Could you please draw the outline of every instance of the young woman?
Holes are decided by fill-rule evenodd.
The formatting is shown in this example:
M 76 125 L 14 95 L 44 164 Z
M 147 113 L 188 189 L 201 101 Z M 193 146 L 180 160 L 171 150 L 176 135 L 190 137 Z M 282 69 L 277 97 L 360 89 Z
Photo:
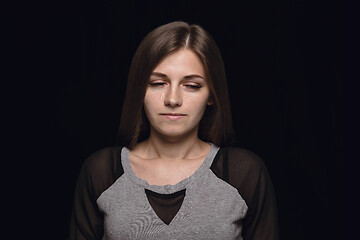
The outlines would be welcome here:
M 126 94 L 119 131 L 119 147 L 106 148 L 98 151 L 89 157 L 84 164 L 79 177 L 75 192 L 74 206 L 71 222 L 70 239 L 218 239 L 236 239 L 269 240 L 278 239 L 278 231 L 274 191 L 268 174 L 263 162 L 257 155 L 241 148 L 230 147 L 233 133 L 226 79 L 222 58 L 215 42 L 205 30 L 197 25 L 190 25 L 184 22 L 173 22 L 157 28 L 148 34 L 137 49 L 130 69 Z

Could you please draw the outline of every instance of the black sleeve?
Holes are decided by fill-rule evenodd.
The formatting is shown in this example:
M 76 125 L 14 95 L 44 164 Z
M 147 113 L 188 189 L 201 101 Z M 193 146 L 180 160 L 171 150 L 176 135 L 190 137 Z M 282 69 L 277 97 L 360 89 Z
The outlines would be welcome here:
M 249 208 L 245 218 L 242 220 L 243 226 L 243 230 L 242 234 L 244 240 L 278 240 L 279 236 L 277 214 L 276 202 L 274 190 L 271 180 L 264 163 L 257 155 L 249 151 L 239 148 L 229 148 L 225 149 L 220 149 L 216 162 L 212 167 L 215 174 L 236 188 L 244 199 Z
M 116 181 L 116 179 L 122 175 L 123 171 L 120 158 L 120 148 L 106 148 L 101 150 L 100 150 L 90 156 L 84 163 L 80 172 L 75 189 L 74 196 L 73 208 L 70 221 L 70 234 L 69 236 L 70 240 L 89 240 L 102 239 L 103 233 L 103 216 L 99 209 L 96 201 L 103 191 L 104 191 Z

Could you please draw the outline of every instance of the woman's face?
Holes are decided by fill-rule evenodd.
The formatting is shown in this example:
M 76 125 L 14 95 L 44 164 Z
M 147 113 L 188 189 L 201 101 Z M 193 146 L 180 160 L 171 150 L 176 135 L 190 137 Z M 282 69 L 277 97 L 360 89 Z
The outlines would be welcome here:
M 155 68 L 150 77 L 144 100 L 144 109 L 151 126 L 152 130 L 162 135 L 174 137 L 188 134 L 198 130 L 198 125 L 204 113 L 207 104 L 212 104 L 209 100 L 210 91 L 206 81 L 204 67 L 198 56 L 189 49 L 181 49 L 168 56 Z

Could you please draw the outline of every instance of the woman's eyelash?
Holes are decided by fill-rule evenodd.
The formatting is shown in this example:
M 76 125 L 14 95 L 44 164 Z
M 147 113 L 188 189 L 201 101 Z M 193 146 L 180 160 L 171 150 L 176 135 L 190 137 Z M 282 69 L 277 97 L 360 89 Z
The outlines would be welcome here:
M 203 86 L 197 85 L 184 85 L 187 87 L 197 89 L 201 88 Z
M 161 86 L 165 84 L 164 82 L 149 82 L 149 85 L 154 86 Z
M 185 87 L 193 89 L 199 89 L 203 86 L 199 85 L 185 84 L 184 84 Z M 149 82 L 148 84 L 151 86 L 162 86 L 166 84 L 165 82 Z

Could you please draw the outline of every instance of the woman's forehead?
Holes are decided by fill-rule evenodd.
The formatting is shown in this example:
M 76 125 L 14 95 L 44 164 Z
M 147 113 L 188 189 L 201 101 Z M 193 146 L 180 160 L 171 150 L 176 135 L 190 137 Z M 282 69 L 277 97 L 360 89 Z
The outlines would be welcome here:
M 192 50 L 188 49 L 181 49 L 165 57 L 155 68 L 153 72 L 167 75 L 171 74 L 190 75 L 197 75 L 205 78 L 205 73 L 203 64 L 199 57 Z

